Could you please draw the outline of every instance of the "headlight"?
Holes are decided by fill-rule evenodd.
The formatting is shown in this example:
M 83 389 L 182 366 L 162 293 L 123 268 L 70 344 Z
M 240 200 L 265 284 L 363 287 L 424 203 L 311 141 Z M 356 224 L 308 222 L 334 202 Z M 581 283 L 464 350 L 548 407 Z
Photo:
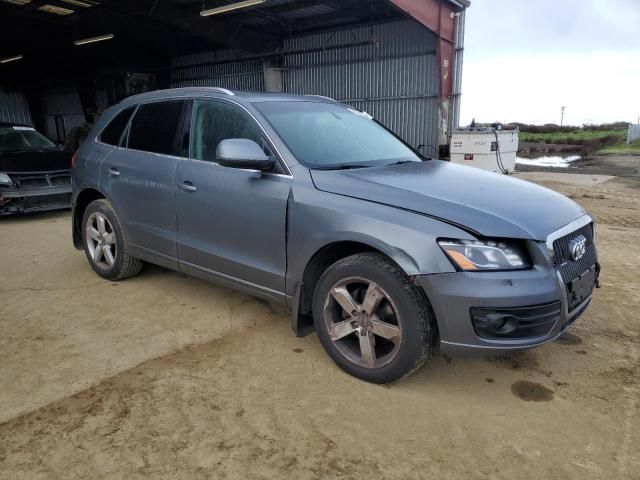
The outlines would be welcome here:
M 8 175 L 4 173 L 0 173 L 0 185 L 3 186 L 13 186 L 13 183 L 11 179 Z
M 493 240 L 489 239 L 481 240 L 456 240 L 442 239 L 438 242 L 453 264 L 463 271 L 510 270 L 531 268 L 531 263 L 528 253 L 521 242 L 499 239 Z

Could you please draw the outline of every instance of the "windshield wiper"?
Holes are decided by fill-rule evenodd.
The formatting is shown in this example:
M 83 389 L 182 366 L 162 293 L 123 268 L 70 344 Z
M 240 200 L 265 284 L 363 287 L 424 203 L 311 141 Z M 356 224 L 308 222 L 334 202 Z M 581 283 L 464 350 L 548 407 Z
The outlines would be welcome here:
M 335 164 L 333 165 L 326 165 L 313 167 L 312 170 L 345 170 L 352 169 L 369 168 L 373 165 L 361 164 Z
M 404 161 L 399 161 L 388 164 L 385 166 L 399 165 L 411 163 L 421 163 L 416 161 L 410 160 L 402 160 Z

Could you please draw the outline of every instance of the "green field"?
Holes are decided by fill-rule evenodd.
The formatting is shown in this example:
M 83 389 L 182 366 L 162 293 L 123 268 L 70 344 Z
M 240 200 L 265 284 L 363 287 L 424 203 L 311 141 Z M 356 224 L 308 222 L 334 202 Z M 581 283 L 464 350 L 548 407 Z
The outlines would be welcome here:
M 610 146 L 596 152 L 600 154 L 621 155 L 640 155 L 640 142 L 637 141 L 630 144 L 625 143 L 627 142 Z
M 520 132 L 520 140 L 524 142 L 538 142 L 558 144 L 570 144 L 581 145 L 586 143 L 615 137 L 619 142 L 626 141 L 627 129 L 608 130 L 600 131 L 580 129 L 569 132 L 536 133 L 526 132 Z
M 554 144 L 559 145 L 577 145 L 581 147 L 582 154 L 637 154 L 640 147 L 636 145 L 627 145 L 626 141 L 628 129 L 628 123 L 618 122 L 613 124 L 599 125 L 587 125 L 580 127 L 560 127 L 556 125 L 543 126 L 525 125 L 520 125 L 520 141 L 524 142 Z

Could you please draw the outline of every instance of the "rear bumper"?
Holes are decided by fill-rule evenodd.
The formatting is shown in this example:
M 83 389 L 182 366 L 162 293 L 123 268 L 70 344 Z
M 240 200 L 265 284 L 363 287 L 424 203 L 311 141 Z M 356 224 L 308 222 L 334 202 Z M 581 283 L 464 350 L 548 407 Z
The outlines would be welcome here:
M 496 353 L 513 350 L 519 350 L 538 346 L 556 339 L 586 311 L 591 302 L 591 294 L 569 312 L 565 283 L 555 269 L 536 268 L 528 271 L 510 272 L 455 273 L 418 276 L 413 279 L 426 293 L 433 307 L 438 323 L 442 352 L 452 356 L 482 353 Z M 544 326 L 533 329 L 534 335 L 526 334 L 526 328 L 508 338 L 487 337 L 472 319 L 472 312 L 507 312 L 517 324 L 520 318 L 533 318 L 542 310 L 548 315 L 543 318 Z M 548 311 L 555 312 L 549 317 Z
M 18 213 L 64 209 L 70 208 L 72 187 L 69 185 L 64 187 L 53 187 L 33 189 L 4 189 L 0 190 L 0 215 L 8 215 Z

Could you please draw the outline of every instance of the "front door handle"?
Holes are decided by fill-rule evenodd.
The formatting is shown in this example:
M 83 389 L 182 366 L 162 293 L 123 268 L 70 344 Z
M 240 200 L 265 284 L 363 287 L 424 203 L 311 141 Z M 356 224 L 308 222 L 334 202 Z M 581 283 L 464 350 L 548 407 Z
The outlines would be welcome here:
M 117 177 L 121 175 L 118 169 L 114 167 L 111 167 L 109 170 L 109 175 L 113 177 Z
M 197 187 L 194 186 L 192 182 L 188 181 L 184 181 L 181 185 L 181 187 L 184 191 L 189 192 L 195 192 L 197 191 Z

